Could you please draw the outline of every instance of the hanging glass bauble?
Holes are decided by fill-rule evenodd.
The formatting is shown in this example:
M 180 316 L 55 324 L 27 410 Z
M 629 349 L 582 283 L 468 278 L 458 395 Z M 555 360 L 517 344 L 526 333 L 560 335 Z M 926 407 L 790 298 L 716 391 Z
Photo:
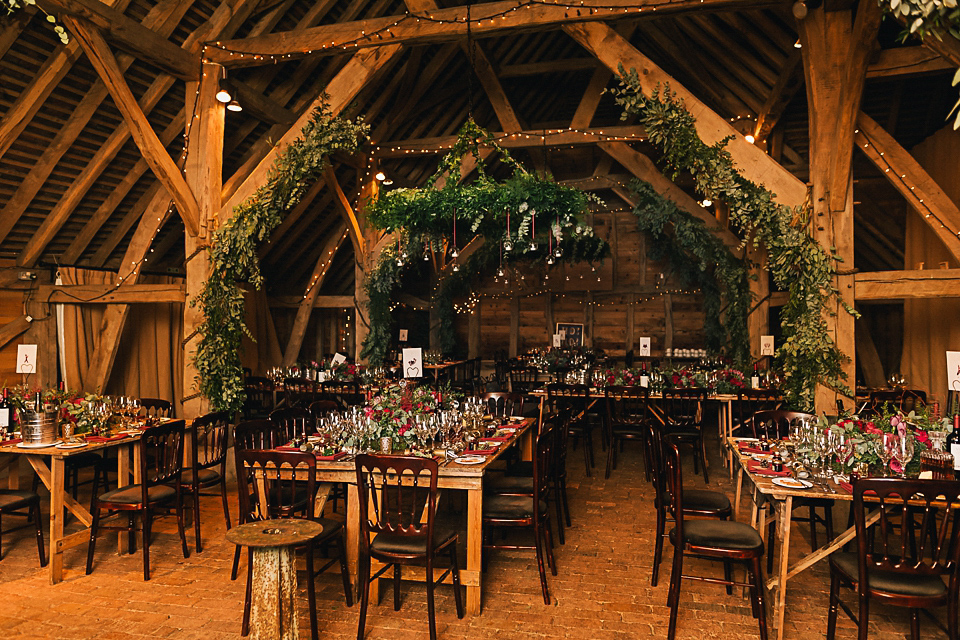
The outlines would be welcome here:
M 504 241 L 503 246 L 504 251 L 512 251 L 513 247 L 513 242 L 508 239 Z
M 503 269 L 501 268 L 499 268 L 497 272 L 497 276 L 500 277 L 504 277 L 505 273 Z
M 453 259 L 457 259 L 459 255 L 458 251 L 455 249 L 454 249 L 451 254 L 451 256 Z
M 536 251 L 538 247 L 537 243 L 533 241 L 532 240 L 529 244 L 529 248 L 528 246 L 529 251 Z
M 552 265 L 556 262 L 555 261 L 553 254 L 549 255 L 546 261 L 548 265 Z
M 554 251 L 554 256 L 559 259 L 562 255 L 562 250 L 559 245 L 558 245 Z

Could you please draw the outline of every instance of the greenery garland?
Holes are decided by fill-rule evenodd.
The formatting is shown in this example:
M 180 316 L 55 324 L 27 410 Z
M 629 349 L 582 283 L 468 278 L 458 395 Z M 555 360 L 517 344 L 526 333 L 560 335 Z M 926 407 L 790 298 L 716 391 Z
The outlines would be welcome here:
M 253 338 L 244 322 L 244 296 L 237 283 L 247 281 L 258 289 L 263 285 L 256 249 L 280 223 L 284 214 L 298 203 L 327 166 L 329 155 L 337 151 L 356 153 L 361 139 L 367 135 L 369 127 L 360 120 L 355 122 L 333 116 L 325 99 L 302 130 L 302 135 L 277 156 L 268 175 L 268 182 L 234 209 L 232 217 L 215 232 L 208 250 L 212 273 L 199 294 L 190 304 L 200 306 L 204 320 L 196 330 L 201 336 L 193 361 L 198 373 L 200 394 L 208 398 L 216 411 L 239 411 L 245 399 L 241 354 L 243 334 Z
M 49 13 L 43 8 L 36 4 L 36 0 L 1 0 L 0 5 L 6 9 L 6 14 L 9 15 L 19 11 L 25 11 L 28 6 L 33 6 L 41 11 L 45 16 L 46 22 L 52 24 L 54 30 L 63 45 L 69 43 L 69 37 L 65 29 L 57 22 L 57 18 Z
M 448 354 L 455 346 L 453 330 L 453 299 L 467 293 L 477 278 L 488 270 L 502 242 L 514 248 L 504 253 L 504 261 L 547 259 L 551 249 L 560 251 L 557 260 L 596 262 L 608 256 L 609 244 L 596 236 L 583 219 L 593 196 L 528 172 L 484 130 L 470 119 L 460 131 L 454 147 L 441 161 L 437 171 L 427 182 L 432 186 L 443 173 L 457 175 L 463 156 L 471 153 L 477 161 L 478 178 L 468 185 L 449 179 L 442 188 L 398 189 L 381 194 L 368 208 L 368 222 L 386 232 L 399 232 L 400 238 L 396 243 L 383 250 L 364 285 L 368 300 L 368 319 L 370 330 L 360 354 L 373 365 L 382 364 L 386 358 L 392 334 L 391 297 L 405 265 L 429 252 L 445 256 L 476 236 L 482 236 L 486 244 L 461 265 L 460 271 L 442 275 L 431 301 L 440 321 L 437 347 Z M 486 172 L 479 151 L 481 145 L 494 147 L 500 154 L 501 161 L 515 171 L 505 182 L 494 181 Z M 457 228 L 457 242 L 453 243 L 454 220 Z
M 751 300 L 748 269 L 703 222 L 687 212 L 681 210 L 670 200 L 658 194 L 650 183 L 636 179 L 630 186 L 638 198 L 633 211 L 640 229 L 651 234 L 654 240 L 665 240 L 651 244 L 649 252 L 653 260 L 666 261 L 684 286 L 698 286 L 703 293 L 705 317 L 704 331 L 707 348 L 714 353 L 725 352 L 737 368 L 746 370 L 751 360 L 749 335 L 747 321 Z M 666 239 L 668 226 L 672 227 L 673 236 Z
M 729 152 L 723 149 L 730 138 L 706 145 L 696 132 L 693 117 L 668 87 L 663 91 L 657 90 L 648 98 L 643 95 L 636 69 L 626 71 L 620 66 L 621 87 L 612 92 L 624 111 L 622 117 L 637 116 L 652 143 L 660 149 L 667 172 L 674 178 L 683 170 L 692 174 L 698 192 L 715 201 L 724 200 L 729 207 L 731 222 L 742 234 L 764 244 L 770 255 L 768 267 L 777 286 L 790 292 L 790 297 L 780 316 L 784 341 L 776 354 L 784 373 L 785 397 L 790 406 L 805 410 L 813 409 L 817 383 L 823 384 L 845 395 L 850 395 L 842 365 L 850 359 L 839 351 L 827 332 L 828 301 L 835 298 L 846 312 L 856 316 L 856 312 L 842 300 L 833 284 L 839 257 L 829 254 L 806 232 L 807 214 L 802 208 L 795 209 L 775 203 L 773 193 L 743 177 L 735 168 Z

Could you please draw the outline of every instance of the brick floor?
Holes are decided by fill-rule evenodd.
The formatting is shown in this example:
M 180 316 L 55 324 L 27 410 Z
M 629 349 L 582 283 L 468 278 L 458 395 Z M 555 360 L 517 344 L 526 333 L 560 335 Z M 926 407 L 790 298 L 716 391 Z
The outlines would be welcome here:
M 575 526 L 567 530 L 567 544 L 555 548 L 559 575 L 548 578 L 553 604 L 543 605 L 533 553 L 494 552 L 484 578 L 484 614 L 457 620 L 450 587 L 440 588 L 437 601 L 438 634 L 443 638 L 510 638 L 520 640 L 555 637 L 621 640 L 665 636 L 668 619 L 666 600 L 671 550 L 668 543 L 659 587 L 650 587 L 654 521 L 653 496 L 631 444 L 609 481 L 602 478 L 601 459 L 592 477 L 584 476 L 581 456 L 571 455 L 570 499 Z M 117 556 L 115 537 L 100 539 L 93 575 L 83 575 L 86 546 L 66 551 L 66 579 L 60 585 L 48 585 L 47 571 L 38 567 L 35 544 L 28 529 L 5 536 L 0 572 L 0 638 L 200 638 L 208 640 L 239 637 L 244 579 L 229 581 L 233 549 L 224 539 L 224 525 L 217 498 L 206 498 L 201 512 L 206 542 L 203 554 L 194 554 L 190 532 L 191 558 L 182 559 L 173 518 L 159 519 L 151 552 L 152 580 L 142 581 L 141 554 Z M 721 586 L 685 582 L 682 588 L 678 638 L 754 638 L 759 635 L 746 598 L 727 595 Z M 786 634 L 788 638 L 823 637 L 826 627 L 828 568 L 823 562 L 790 582 Z M 393 612 L 390 587 L 385 585 L 382 604 L 372 604 L 368 617 L 366 638 L 427 638 L 425 589 L 405 582 L 402 610 Z M 329 572 L 317 579 L 319 620 L 322 638 L 356 638 L 358 607 L 345 607 L 338 574 Z M 900 638 L 909 634 L 909 620 L 901 609 L 875 607 L 871 619 L 871 638 Z M 711 487 L 732 493 L 732 487 L 713 456 Z M 855 637 L 854 626 L 840 614 L 839 637 Z M 925 638 L 943 635 L 929 620 L 922 621 Z M 721 575 L 717 565 L 690 562 L 687 566 Z M 805 537 L 793 546 L 797 558 L 810 549 Z M 846 505 L 837 507 L 836 521 L 846 522 Z M 301 615 L 302 637 L 309 637 L 307 618 Z M 690 471 L 688 482 L 703 485 Z M 934 612 L 942 621 L 944 611 Z

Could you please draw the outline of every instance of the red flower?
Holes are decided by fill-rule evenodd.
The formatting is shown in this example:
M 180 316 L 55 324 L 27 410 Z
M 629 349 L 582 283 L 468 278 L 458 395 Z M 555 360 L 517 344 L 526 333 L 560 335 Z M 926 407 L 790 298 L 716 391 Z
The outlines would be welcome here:
M 929 438 L 928 433 L 922 430 L 918 429 L 914 431 L 915 442 L 923 444 L 929 447 L 930 442 Z
M 672 374 L 672 384 L 677 386 L 680 382 L 680 376 L 676 374 Z
M 398 433 L 401 437 L 402 436 L 412 427 L 409 423 L 402 426 L 398 429 Z
M 878 435 L 883 433 L 879 428 L 878 429 L 872 421 L 867 421 L 864 426 L 865 433 L 874 434 Z

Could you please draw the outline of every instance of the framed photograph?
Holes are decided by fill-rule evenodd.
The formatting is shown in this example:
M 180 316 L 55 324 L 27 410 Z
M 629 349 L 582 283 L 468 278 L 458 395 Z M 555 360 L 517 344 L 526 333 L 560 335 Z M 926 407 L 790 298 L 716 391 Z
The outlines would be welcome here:
M 583 347 L 583 324 L 569 323 L 556 323 L 556 334 L 560 334 L 562 346 L 567 347 Z

